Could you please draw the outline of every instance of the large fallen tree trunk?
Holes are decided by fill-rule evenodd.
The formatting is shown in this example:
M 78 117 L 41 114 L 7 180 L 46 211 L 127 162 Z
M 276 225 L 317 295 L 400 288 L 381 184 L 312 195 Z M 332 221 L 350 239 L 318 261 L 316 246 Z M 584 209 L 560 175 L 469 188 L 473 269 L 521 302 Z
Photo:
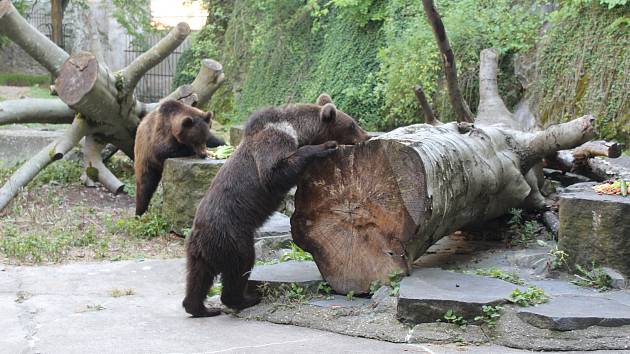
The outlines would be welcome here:
M 594 134 L 592 116 L 586 116 L 536 132 L 525 132 L 500 99 L 497 83 L 498 51 L 486 48 L 480 55 L 480 103 L 474 125 L 459 115 L 458 122 L 442 124 L 435 120 L 424 97 L 418 97 L 428 123 L 399 128 L 360 145 L 343 147 L 334 155 L 308 169 L 299 183 L 295 198 L 295 211 L 291 220 L 293 237 L 297 244 L 312 253 L 322 275 L 336 292 L 367 293 L 373 281 L 388 282 L 390 273 L 399 270 L 409 272 L 412 263 L 439 239 L 457 230 L 476 225 L 505 214 L 512 208 L 539 208 L 544 200 L 539 191 L 542 159 L 562 149 L 571 149 L 591 139 Z M 440 21 L 433 26 L 438 41 L 447 39 L 438 30 L 443 27 L 431 1 L 425 0 L 425 7 L 433 10 L 427 15 L 431 21 Z M 448 49 L 448 45 L 438 45 L 441 51 Z M 452 102 L 461 102 L 458 96 Z
M 174 27 L 167 36 L 119 72 L 113 74 L 103 61 L 97 40 L 92 41 L 92 52 L 79 52 L 71 56 L 30 25 L 17 11 L 10 0 L 0 0 L 0 32 L 20 46 L 55 77 L 55 89 L 60 99 L 17 100 L 0 102 L 0 124 L 29 123 L 73 123 L 66 134 L 25 163 L 0 189 L 0 211 L 42 169 L 52 162 L 61 158 L 85 137 L 84 153 L 84 181 L 91 185 L 93 177 L 114 193 L 122 192 L 124 185 L 104 166 L 100 151 L 106 144 L 112 144 L 132 158 L 136 127 L 143 116 L 156 107 L 158 103 L 145 103 L 137 101 L 134 95 L 135 89 L 141 77 L 164 59 L 187 38 L 190 32 L 189 26 L 183 22 Z M 222 64 L 209 59 L 203 59 L 199 74 L 193 83 L 177 89 L 166 98 L 181 100 L 188 104 L 199 106 L 204 105 L 224 80 Z M 99 38 L 93 24 L 89 26 L 93 38 Z

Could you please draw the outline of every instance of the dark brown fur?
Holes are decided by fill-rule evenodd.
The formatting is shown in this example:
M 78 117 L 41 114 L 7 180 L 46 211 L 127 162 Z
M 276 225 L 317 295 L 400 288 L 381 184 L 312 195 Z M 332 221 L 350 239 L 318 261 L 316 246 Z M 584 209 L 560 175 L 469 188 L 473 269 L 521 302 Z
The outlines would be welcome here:
M 210 132 L 212 113 L 203 111 L 174 100 L 164 102 L 156 109 L 143 118 L 137 129 L 134 150 L 134 165 L 136 181 L 136 215 L 142 215 L 148 208 L 150 200 L 157 187 L 162 175 L 164 161 L 168 158 L 190 156 L 195 155 L 201 158 L 206 158 L 206 147 L 210 139 L 217 139 Z
M 306 104 L 294 105 L 283 108 L 267 108 L 254 113 L 249 119 L 245 129 L 243 142 L 217 174 L 197 210 L 191 234 L 187 239 L 187 262 L 188 272 L 186 294 L 183 304 L 186 311 L 195 317 L 216 316 L 220 310 L 206 308 L 203 303 L 216 275 L 221 274 L 223 287 L 221 299 L 226 306 L 236 309 L 246 308 L 260 302 L 257 296 L 245 294 L 246 284 L 255 261 L 254 244 L 254 233 L 278 207 L 288 191 L 296 184 L 299 176 L 306 166 L 316 158 L 327 156 L 336 150 L 338 142 L 342 144 L 354 144 L 367 140 L 368 136 L 351 117 L 336 109 L 327 95 L 321 95 L 317 104 Z M 292 128 L 296 134 L 297 142 L 290 133 Z

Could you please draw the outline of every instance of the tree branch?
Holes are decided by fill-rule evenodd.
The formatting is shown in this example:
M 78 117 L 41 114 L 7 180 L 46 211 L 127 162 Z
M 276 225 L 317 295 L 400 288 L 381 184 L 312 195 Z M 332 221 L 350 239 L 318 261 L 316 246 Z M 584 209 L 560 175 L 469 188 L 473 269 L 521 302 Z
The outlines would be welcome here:
M 74 147 L 85 134 L 87 127 L 83 119 L 76 119 L 71 128 L 67 130 L 65 134 L 47 146 L 26 162 L 14 173 L 0 190 L 0 210 L 4 209 L 21 188 L 25 186 L 43 169 L 50 163 L 63 157 L 64 154 Z
M 500 124 L 508 128 L 522 130 L 522 128 L 516 120 L 512 119 L 513 115 L 506 107 L 498 92 L 497 76 L 498 66 L 498 51 L 493 48 L 482 50 L 480 56 L 479 89 L 480 98 L 476 120 L 476 124 L 482 124 L 493 125 Z
M 92 135 L 87 135 L 83 146 L 83 150 L 85 166 L 84 182 L 88 185 L 96 179 L 111 192 L 115 194 L 121 193 L 124 189 L 124 185 L 105 165 L 102 160 L 101 151 L 104 147 L 104 144 L 96 142 Z
M 171 99 L 180 101 L 191 106 L 201 107 L 205 106 L 212 96 L 224 81 L 225 77 L 222 64 L 212 59 L 203 59 L 201 68 L 195 80 L 190 84 L 180 86 L 168 96 L 162 99 L 162 101 Z M 138 103 L 135 108 L 137 116 L 142 117 L 157 107 L 160 103 Z
M 433 0 L 423 0 L 423 6 L 428 21 L 431 26 L 439 49 L 442 55 L 443 62 L 450 102 L 455 112 L 458 122 L 473 122 L 474 120 L 472 113 L 463 98 L 458 83 L 456 65 L 453 52 L 448 41 L 444 26 L 440 16 L 436 9 Z
M 121 71 L 124 79 L 124 89 L 126 94 L 132 93 L 141 77 L 152 68 L 158 64 L 163 60 L 184 41 L 190 32 L 190 26 L 186 23 L 182 22 L 173 28 L 166 37 L 161 40 L 155 45 L 137 58 L 125 68 Z
M 23 123 L 43 123 L 70 124 L 73 120 L 76 112 L 69 107 L 59 99 L 19 99 L 0 102 L 0 125 Z
M 29 24 L 18 12 L 12 4 L 10 0 L 0 0 L 0 34 L 4 34 L 23 49 L 34 59 L 47 69 L 53 76 L 57 76 L 62 65 L 69 57 L 66 52 Z
M 560 150 L 564 150 L 573 148 L 582 144 L 594 137 L 595 133 L 593 125 L 595 118 L 591 115 L 587 115 L 571 121 L 551 126 L 544 130 L 535 134 L 533 138 L 525 147 L 523 168 L 526 170 L 540 161 L 543 157 L 551 155 Z
M 414 86 L 414 91 L 415 95 L 421 106 L 422 111 L 425 119 L 425 123 L 433 126 L 443 124 L 438 120 L 436 119 L 430 105 L 427 100 L 425 95 L 420 85 Z

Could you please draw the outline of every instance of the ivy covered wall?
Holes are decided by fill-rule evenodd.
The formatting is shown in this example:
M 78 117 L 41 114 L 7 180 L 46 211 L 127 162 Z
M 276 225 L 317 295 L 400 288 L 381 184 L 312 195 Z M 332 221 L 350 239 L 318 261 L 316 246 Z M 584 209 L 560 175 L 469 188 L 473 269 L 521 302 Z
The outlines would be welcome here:
M 241 122 L 255 109 L 270 105 L 280 105 L 290 102 L 312 102 L 320 92 L 329 92 L 339 107 L 359 119 L 370 130 L 382 130 L 422 121 L 411 87 L 418 83 L 424 86 L 441 120 L 450 120 L 452 115 L 443 85 L 439 54 L 419 0 L 364 0 L 300 1 L 208 0 L 209 24 L 194 37 L 192 48 L 180 60 L 176 85 L 192 81 L 202 57 L 214 58 L 224 63 L 227 82 L 213 99 L 212 108 L 220 119 L 231 122 Z M 628 68 L 627 21 L 619 20 L 615 27 L 601 28 L 628 14 L 628 6 L 616 4 L 612 10 L 598 0 L 575 0 L 556 5 L 534 0 L 515 1 L 503 0 L 437 0 L 438 8 L 442 16 L 457 60 L 461 86 L 466 100 L 474 113 L 478 103 L 478 55 L 483 48 L 494 47 L 501 51 L 500 70 L 501 93 L 511 107 L 527 93 L 545 123 L 588 112 L 601 116 L 601 123 L 613 121 L 616 129 L 603 128 L 604 136 L 624 139 L 623 124 L 628 124 L 627 110 Z M 583 79 L 584 92 L 573 109 L 565 99 L 567 94 L 554 94 L 576 88 L 569 76 L 575 77 L 575 52 L 562 47 L 583 48 L 585 39 L 580 37 L 590 30 L 600 31 L 589 36 L 604 44 L 604 38 L 614 45 L 613 53 L 606 54 L 607 63 L 600 67 L 596 61 L 583 62 L 590 79 Z M 516 55 L 536 57 L 531 83 L 526 93 L 514 73 L 513 62 Z M 619 91 L 612 104 L 597 98 L 602 79 L 611 86 L 609 95 Z M 581 28 L 566 34 L 568 23 Z M 554 89 L 553 82 L 562 82 L 566 87 Z M 577 21 L 581 16 L 590 16 L 592 21 Z M 545 35 L 541 37 L 544 22 L 549 24 Z M 592 57 L 602 58 L 596 49 Z

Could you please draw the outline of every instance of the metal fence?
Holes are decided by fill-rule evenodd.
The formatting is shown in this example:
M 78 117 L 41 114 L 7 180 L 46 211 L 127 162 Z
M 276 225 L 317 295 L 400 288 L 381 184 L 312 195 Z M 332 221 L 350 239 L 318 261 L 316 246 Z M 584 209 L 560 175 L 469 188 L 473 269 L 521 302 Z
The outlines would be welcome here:
M 138 100 L 145 102 L 156 102 L 171 92 L 174 75 L 175 75 L 177 62 L 183 51 L 190 46 L 190 42 L 187 40 L 159 64 L 153 68 L 142 77 L 137 86 L 135 93 Z M 147 35 L 141 43 L 128 34 L 126 38 L 125 65 L 130 64 L 133 60 L 139 56 L 165 36 L 167 32 Z
M 38 6 L 35 6 L 28 10 L 24 14 L 24 18 L 34 27 L 40 32 L 50 39 L 52 39 L 52 21 L 51 17 L 50 12 L 43 8 Z M 65 44 L 70 40 L 71 34 L 71 28 L 63 24 L 62 27 L 62 40 L 61 47 L 66 48 Z

